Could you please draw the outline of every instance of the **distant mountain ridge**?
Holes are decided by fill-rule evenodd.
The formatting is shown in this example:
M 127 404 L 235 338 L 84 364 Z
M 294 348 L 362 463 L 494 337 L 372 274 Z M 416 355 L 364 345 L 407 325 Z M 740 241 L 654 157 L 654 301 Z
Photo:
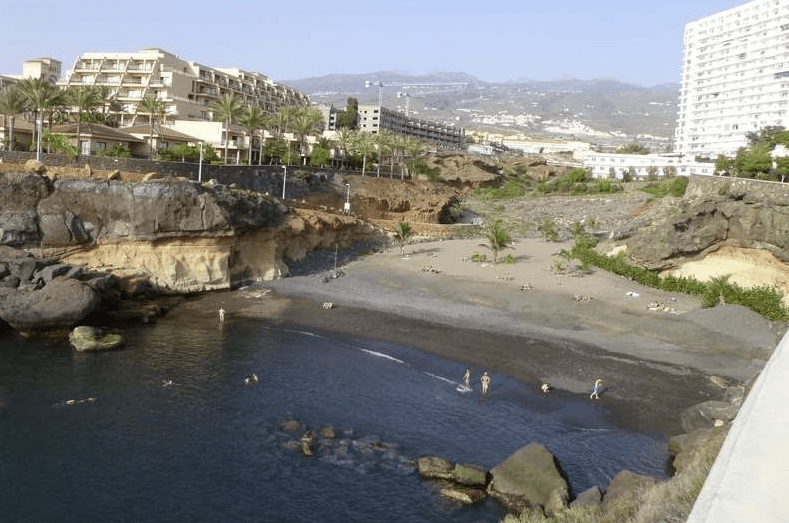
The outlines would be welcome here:
M 439 72 L 419 75 L 390 71 L 381 71 L 362 74 L 335 74 L 280 82 L 309 95 L 313 102 L 343 108 L 349 96 L 357 98 L 361 104 L 378 104 L 379 84 L 383 84 L 383 106 L 404 112 L 408 104 L 409 114 L 421 118 L 455 123 L 469 130 L 506 134 L 522 134 L 541 138 L 576 139 L 606 144 L 636 141 L 657 149 L 667 146 L 673 134 L 677 118 L 680 85 L 671 83 L 645 87 L 609 79 L 581 80 L 571 78 L 547 81 L 525 79 L 494 83 L 482 81 L 468 74 L 459 72 Z

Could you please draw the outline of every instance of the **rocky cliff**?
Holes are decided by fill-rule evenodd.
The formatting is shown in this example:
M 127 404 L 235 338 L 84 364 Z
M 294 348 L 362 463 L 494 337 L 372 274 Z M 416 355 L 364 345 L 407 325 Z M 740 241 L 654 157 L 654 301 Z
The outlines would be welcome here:
M 0 172 L 0 242 L 5 254 L 0 263 L 0 319 L 20 330 L 35 330 L 40 306 L 62 307 L 64 313 L 39 322 L 43 330 L 71 326 L 98 306 L 97 294 L 107 299 L 109 286 L 114 296 L 132 296 L 148 290 L 156 294 L 182 294 L 228 288 L 242 281 L 275 279 L 288 273 L 287 261 L 298 260 L 313 250 L 347 246 L 356 241 L 377 237 L 382 233 L 354 217 L 327 212 L 288 208 L 276 199 L 260 193 L 174 179 L 163 179 L 140 182 L 70 178 L 51 179 L 38 173 Z M 55 264 L 71 267 L 56 276 L 46 276 L 43 270 Z M 95 275 L 112 275 L 112 286 Z M 69 301 L 81 304 L 77 311 L 69 306 Z M 53 303 L 54 295 L 62 295 L 58 306 Z M 65 285 L 57 278 L 75 280 Z M 70 292 L 54 292 L 57 286 Z

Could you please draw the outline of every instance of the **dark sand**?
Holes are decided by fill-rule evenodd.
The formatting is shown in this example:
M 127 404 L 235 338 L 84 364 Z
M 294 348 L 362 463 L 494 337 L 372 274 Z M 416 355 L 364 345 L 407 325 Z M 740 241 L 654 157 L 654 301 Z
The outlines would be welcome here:
M 730 305 L 701 310 L 699 298 L 671 294 L 639 286 L 624 278 L 598 270 L 581 278 L 553 273 L 557 252 L 566 245 L 523 239 L 504 254 L 514 254 L 515 264 L 483 264 L 466 259 L 475 251 L 492 255 L 475 240 L 436 241 L 408 246 L 406 258 L 400 258 L 399 247 L 359 259 L 342 267 L 343 277 L 325 278 L 332 266 L 317 274 L 259 283 L 241 290 L 206 295 L 184 306 L 213 314 L 222 302 L 231 315 L 261 318 L 318 329 L 400 342 L 468 365 L 476 376 L 484 370 L 507 375 L 536 388 L 544 381 L 550 382 L 558 394 L 575 394 L 586 398 L 596 377 L 605 380 L 600 400 L 612 408 L 618 421 L 637 430 L 653 430 L 668 435 L 681 433 L 680 411 L 703 401 L 721 398 L 724 391 L 709 379 L 715 374 L 735 383 L 746 381 L 759 372 L 782 336 L 785 326 L 773 324 L 745 308 Z M 667 310 L 649 310 L 652 302 L 667 306 Z M 322 309 L 322 302 L 332 302 L 332 309 Z

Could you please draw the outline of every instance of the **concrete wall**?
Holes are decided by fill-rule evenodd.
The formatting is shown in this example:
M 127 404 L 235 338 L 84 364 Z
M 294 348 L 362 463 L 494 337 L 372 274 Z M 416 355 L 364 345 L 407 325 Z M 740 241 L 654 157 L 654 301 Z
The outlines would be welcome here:
M 94 170 L 117 170 L 139 173 L 157 172 L 166 177 L 182 177 L 198 181 L 198 163 L 163 162 L 132 158 L 82 157 L 78 161 L 69 159 L 65 154 L 42 154 L 40 158 L 44 165 L 74 167 L 83 167 L 87 164 Z M 269 194 L 278 198 L 282 196 L 283 169 L 282 165 L 242 166 L 207 165 L 203 164 L 201 181 L 215 180 L 219 183 L 227 185 L 234 183 L 239 187 Z M 306 166 L 287 166 L 286 199 L 301 198 L 310 193 L 332 190 L 334 179 L 336 175 L 334 171 Z M 36 157 L 35 152 L 0 151 L 0 161 L 7 163 L 23 163 Z
M 741 196 L 750 201 L 757 201 L 769 203 L 789 204 L 789 183 L 730 177 L 706 176 L 689 176 L 689 181 L 685 196 L 701 196 L 709 194 L 724 194 Z

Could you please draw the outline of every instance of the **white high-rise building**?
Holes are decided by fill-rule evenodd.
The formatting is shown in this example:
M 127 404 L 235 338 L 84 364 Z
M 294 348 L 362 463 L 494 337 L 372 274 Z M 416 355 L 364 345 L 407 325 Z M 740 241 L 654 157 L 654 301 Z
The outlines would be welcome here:
M 746 134 L 773 126 L 789 127 L 789 0 L 754 0 L 743 5 L 688 23 L 684 32 L 684 56 L 678 121 L 675 133 L 675 152 L 683 155 L 714 158 L 721 154 L 733 156 L 739 148 L 748 144 Z

